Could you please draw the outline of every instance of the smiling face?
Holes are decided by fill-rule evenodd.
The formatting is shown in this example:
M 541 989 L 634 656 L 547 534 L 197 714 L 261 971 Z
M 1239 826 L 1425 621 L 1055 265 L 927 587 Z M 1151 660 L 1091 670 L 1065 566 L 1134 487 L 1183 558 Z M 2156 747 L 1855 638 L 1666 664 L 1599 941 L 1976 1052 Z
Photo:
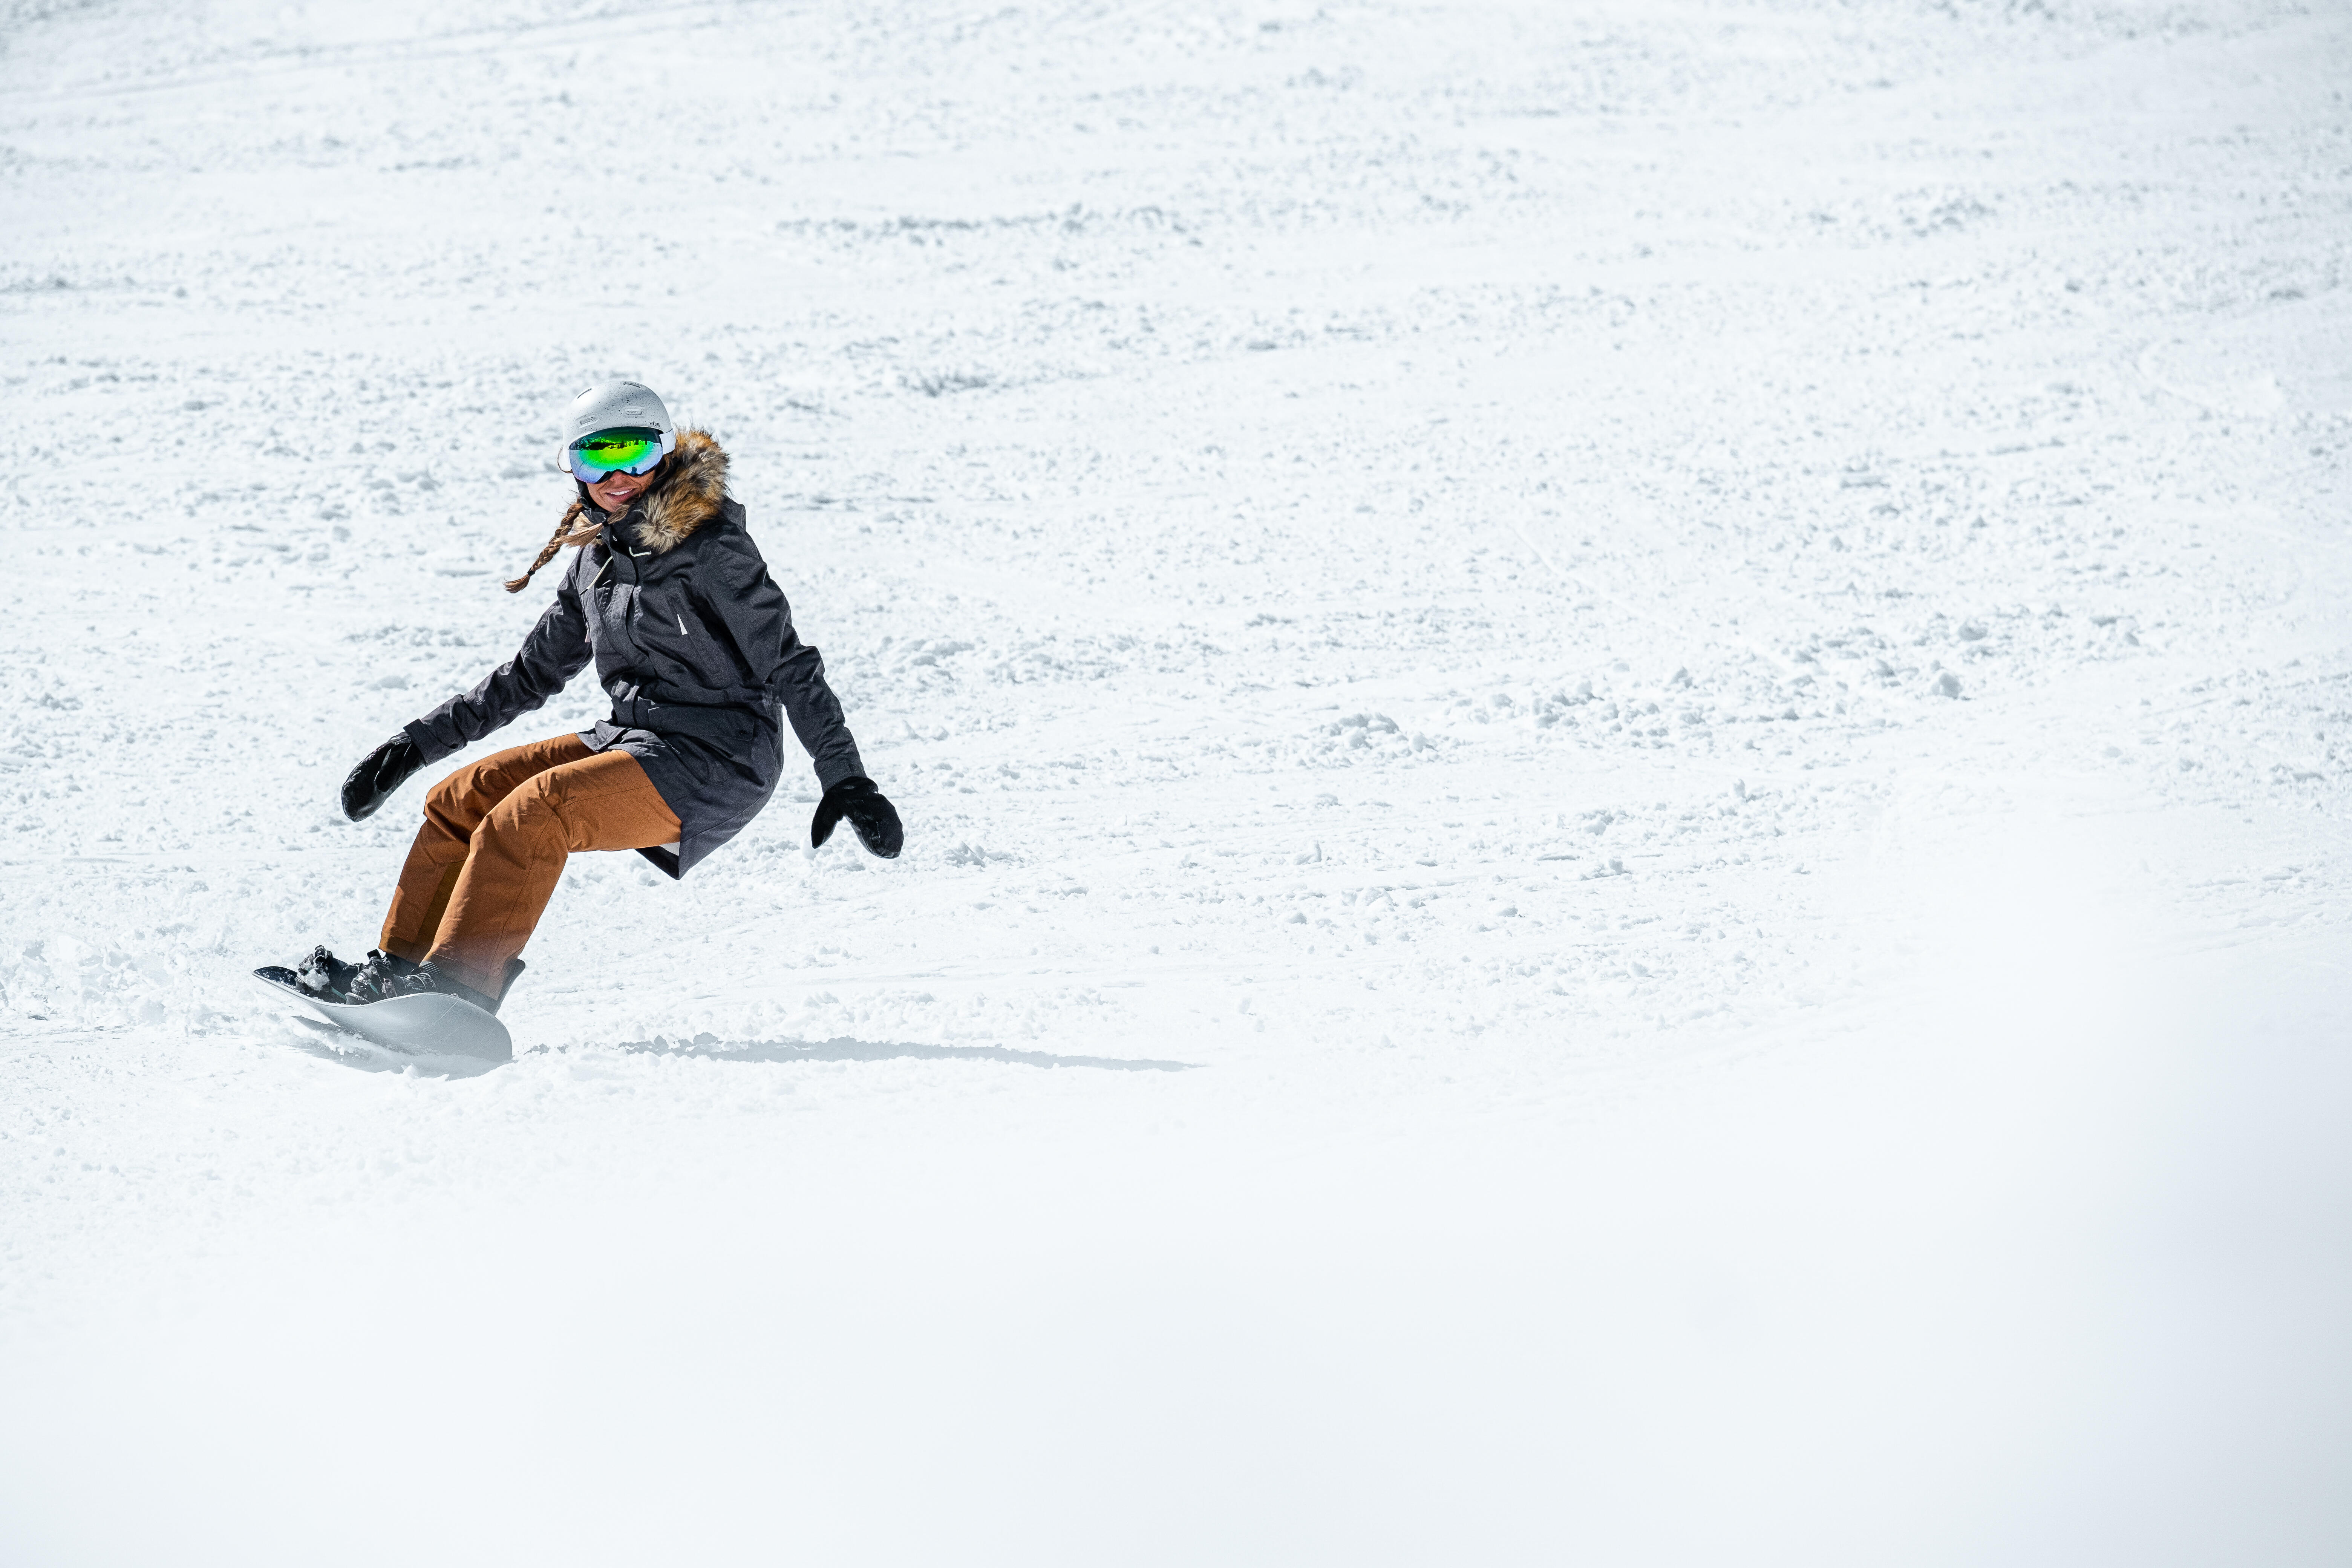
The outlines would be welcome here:
M 616 471 L 586 487 L 592 503 L 607 513 L 616 516 L 625 511 L 631 503 L 650 486 L 660 471 L 658 467 L 651 472 L 642 475 L 631 475 Z
M 623 512 L 649 488 L 661 468 L 672 439 L 656 429 L 638 427 L 614 427 L 576 438 L 565 451 L 565 464 L 585 489 L 590 502 L 612 515 Z

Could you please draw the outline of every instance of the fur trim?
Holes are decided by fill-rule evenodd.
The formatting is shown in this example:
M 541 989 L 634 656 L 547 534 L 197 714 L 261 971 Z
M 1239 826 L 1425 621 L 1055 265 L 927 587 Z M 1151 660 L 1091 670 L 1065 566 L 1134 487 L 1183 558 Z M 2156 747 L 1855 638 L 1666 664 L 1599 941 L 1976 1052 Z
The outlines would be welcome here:
M 681 432 L 662 472 L 642 503 L 635 531 L 637 540 L 656 555 L 673 549 L 719 511 L 728 496 L 726 482 L 728 458 L 709 432 L 697 428 Z
M 726 480 L 728 459 L 723 450 L 707 431 L 695 427 L 679 433 L 675 447 L 637 505 L 636 539 L 657 555 L 676 547 L 719 511 L 728 498 Z M 580 547 L 602 538 L 604 524 L 586 502 L 584 487 L 581 498 L 572 501 L 561 519 L 553 535 L 522 577 L 504 583 L 508 593 L 519 593 L 563 546 Z

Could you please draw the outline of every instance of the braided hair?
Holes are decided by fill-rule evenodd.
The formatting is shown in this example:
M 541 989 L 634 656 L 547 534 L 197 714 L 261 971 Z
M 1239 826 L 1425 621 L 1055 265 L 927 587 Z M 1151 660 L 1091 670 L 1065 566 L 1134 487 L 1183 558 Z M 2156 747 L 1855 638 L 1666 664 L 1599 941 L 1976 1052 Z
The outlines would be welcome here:
M 521 577 L 505 582 L 504 586 L 509 593 L 519 593 L 528 586 L 535 574 L 551 561 L 562 548 L 567 545 L 577 547 L 592 542 L 602 533 L 602 520 L 581 524 L 579 521 L 588 506 L 584 496 L 572 501 L 562 516 L 553 534 Z

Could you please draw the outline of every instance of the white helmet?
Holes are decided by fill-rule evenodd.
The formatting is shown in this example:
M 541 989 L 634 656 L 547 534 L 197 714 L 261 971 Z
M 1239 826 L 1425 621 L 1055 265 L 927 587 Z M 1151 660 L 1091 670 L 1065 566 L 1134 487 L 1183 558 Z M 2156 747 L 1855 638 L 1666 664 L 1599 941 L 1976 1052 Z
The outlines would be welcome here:
M 677 438 L 673 425 L 659 397 L 640 383 L 615 380 L 592 387 L 578 396 L 567 411 L 561 462 L 583 485 L 595 484 L 614 471 L 641 475 L 652 471 L 675 450 Z
M 582 439 L 606 430 L 620 429 L 651 430 L 659 434 L 665 455 L 676 448 L 676 429 L 661 399 L 642 383 L 616 380 L 600 384 L 582 393 L 570 405 L 565 417 L 563 442 L 566 452 Z

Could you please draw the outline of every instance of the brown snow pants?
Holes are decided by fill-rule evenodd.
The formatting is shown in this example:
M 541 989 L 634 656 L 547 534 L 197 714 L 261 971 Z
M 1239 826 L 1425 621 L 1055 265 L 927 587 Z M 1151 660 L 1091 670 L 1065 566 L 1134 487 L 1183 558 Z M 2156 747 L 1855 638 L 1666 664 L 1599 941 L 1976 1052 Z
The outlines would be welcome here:
M 378 944 L 383 952 L 417 963 L 430 960 L 465 984 L 499 998 L 509 962 L 520 953 L 542 913 L 572 852 L 660 847 L 678 841 L 681 826 L 635 757 L 623 751 L 593 752 L 574 735 L 569 734 L 509 749 L 448 775 L 427 792 L 425 817 L 404 863 Z

